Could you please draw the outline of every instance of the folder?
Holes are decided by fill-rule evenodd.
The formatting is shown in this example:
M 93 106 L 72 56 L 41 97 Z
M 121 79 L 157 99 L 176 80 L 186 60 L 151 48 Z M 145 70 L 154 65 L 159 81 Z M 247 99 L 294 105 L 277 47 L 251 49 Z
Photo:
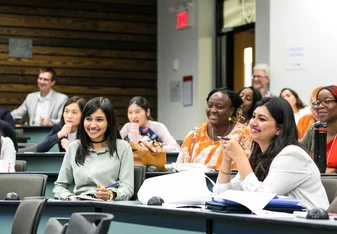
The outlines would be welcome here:
M 267 210 L 281 212 L 292 213 L 295 211 L 304 211 L 305 207 L 301 204 L 301 200 L 293 198 L 275 196 L 265 207 L 264 209 Z M 206 205 L 206 209 L 211 209 L 209 210 L 220 212 L 243 213 L 251 213 L 253 212 L 246 207 L 239 203 L 233 201 L 216 199 L 212 198 L 212 201 L 208 201 L 204 204 Z

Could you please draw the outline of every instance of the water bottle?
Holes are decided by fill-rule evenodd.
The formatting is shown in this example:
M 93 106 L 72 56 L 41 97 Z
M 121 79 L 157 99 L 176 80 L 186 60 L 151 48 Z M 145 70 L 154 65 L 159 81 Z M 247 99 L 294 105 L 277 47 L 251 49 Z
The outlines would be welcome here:
M 326 159 L 326 152 L 327 132 L 327 126 L 326 122 L 316 122 L 314 128 L 314 160 L 321 173 L 325 173 L 326 171 L 327 160 Z
M 139 140 L 139 124 L 135 123 L 131 123 L 130 125 L 130 129 L 128 134 L 129 138 L 130 141 L 135 142 L 137 143 Z

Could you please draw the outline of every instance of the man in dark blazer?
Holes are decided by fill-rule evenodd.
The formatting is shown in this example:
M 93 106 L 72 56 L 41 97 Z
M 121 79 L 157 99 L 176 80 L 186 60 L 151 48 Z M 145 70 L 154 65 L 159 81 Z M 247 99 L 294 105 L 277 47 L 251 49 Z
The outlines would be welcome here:
M 55 123 L 59 122 L 62 116 L 62 110 L 64 103 L 69 99 L 66 95 L 57 92 L 52 89 L 56 82 L 56 74 L 54 70 L 50 68 L 45 68 L 40 70 L 38 80 L 37 78 L 37 83 L 40 91 L 28 94 L 25 100 L 22 105 L 18 108 L 12 111 L 11 114 L 14 118 L 18 117 L 22 117 L 28 114 L 29 118 L 29 125 L 42 126 L 51 126 Z
M 0 106 L 0 120 L 6 121 L 15 131 L 15 122 L 9 110 L 5 108 L 1 108 Z

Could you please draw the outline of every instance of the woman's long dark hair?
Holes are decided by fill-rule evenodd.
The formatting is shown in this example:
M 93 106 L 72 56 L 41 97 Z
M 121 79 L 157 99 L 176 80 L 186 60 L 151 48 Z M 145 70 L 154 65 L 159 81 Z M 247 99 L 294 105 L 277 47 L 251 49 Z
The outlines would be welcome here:
M 89 116 L 95 112 L 100 108 L 104 113 L 108 122 L 107 127 L 105 134 L 105 138 L 107 141 L 109 151 L 111 156 L 116 152 L 118 158 L 117 145 L 117 139 L 121 139 L 120 133 L 117 127 L 117 120 L 114 109 L 110 101 L 106 98 L 101 97 L 97 97 L 88 101 L 83 110 L 81 120 L 78 129 L 78 138 L 81 143 L 76 152 L 75 161 L 77 165 L 83 165 L 85 161 L 85 157 L 89 154 L 89 149 L 91 146 L 91 140 L 87 134 L 84 128 L 84 122 L 85 118 Z
M 65 123 L 63 115 L 66 107 L 71 104 L 76 103 L 77 103 L 82 114 L 82 112 L 86 102 L 84 99 L 78 96 L 74 96 L 70 98 L 65 102 L 65 103 L 63 107 L 62 114 L 62 116 L 59 124 L 61 128 L 63 127 Z
M 289 145 L 299 145 L 298 138 L 298 134 L 292 108 L 289 103 L 285 100 L 279 97 L 266 97 L 258 102 L 256 107 L 265 106 L 269 111 L 271 116 L 275 119 L 277 127 L 281 128 L 280 129 L 279 134 L 274 136 L 271 140 L 269 146 L 265 152 L 261 152 L 260 146 L 254 141 L 251 154 L 249 160 L 253 170 L 259 181 L 263 181 L 266 177 L 268 175 L 270 166 L 275 157 L 279 154 L 279 152 Z

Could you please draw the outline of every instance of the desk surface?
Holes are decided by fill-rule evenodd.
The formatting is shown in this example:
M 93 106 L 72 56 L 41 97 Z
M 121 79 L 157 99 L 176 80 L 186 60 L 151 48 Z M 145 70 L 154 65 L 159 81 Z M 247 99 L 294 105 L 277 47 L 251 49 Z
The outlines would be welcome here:
M 297 218 L 264 218 L 246 214 L 227 214 L 217 213 L 201 209 L 190 209 L 168 208 L 157 206 L 148 206 L 139 204 L 137 201 L 90 202 L 48 201 L 40 222 L 39 233 L 43 233 L 44 227 L 49 217 L 70 217 L 71 212 L 105 212 L 114 214 L 114 218 L 111 224 L 109 233 L 121 233 L 125 234 L 132 233 L 196 233 L 224 233 L 224 231 L 231 233 L 232 231 L 236 233 L 277 233 L 334 233 L 337 229 L 337 221 L 333 220 L 309 220 Z M 11 222 L 7 222 L 14 214 L 19 202 L 15 201 L 0 201 L 0 224 L 2 231 L 6 230 L 10 230 Z

